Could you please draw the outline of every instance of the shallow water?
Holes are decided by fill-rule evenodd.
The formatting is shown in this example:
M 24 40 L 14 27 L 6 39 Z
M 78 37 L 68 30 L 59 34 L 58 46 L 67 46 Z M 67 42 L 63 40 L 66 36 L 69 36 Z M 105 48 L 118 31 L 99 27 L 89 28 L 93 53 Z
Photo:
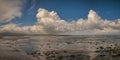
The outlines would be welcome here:
M 89 36 L 82 35 L 84 36 L 80 35 L 82 36 L 3 36 L 0 40 L 0 60 L 2 59 L 3 60 L 120 60 L 120 56 L 118 55 L 114 56 L 109 52 L 104 51 L 104 49 L 101 49 L 100 51 L 99 47 L 105 48 L 108 47 L 114 48 L 115 46 L 119 46 L 120 42 L 120 36 L 118 35 L 106 35 L 102 36 L 98 35 L 97 36 L 93 35 L 87 35 Z

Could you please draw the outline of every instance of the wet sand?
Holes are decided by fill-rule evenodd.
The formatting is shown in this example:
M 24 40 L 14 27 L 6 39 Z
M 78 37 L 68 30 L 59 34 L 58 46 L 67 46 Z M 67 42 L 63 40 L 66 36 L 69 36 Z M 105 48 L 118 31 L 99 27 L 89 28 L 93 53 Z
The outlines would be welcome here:
M 0 60 L 120 60 L 120 56 L 118 55 L 114 55 L 116 56 L 110 55 L 111 50 L 110 52 L 103 51 L 107 47 L 115 47 L 115 43 L 116 44 L 120 45 L 119 44 L 120 37 L 118 36 L 1 36 L 0 39 Z M 99 47 L 101 48 L 101 47 L 105 48 L 102 50 L 100 50 Z

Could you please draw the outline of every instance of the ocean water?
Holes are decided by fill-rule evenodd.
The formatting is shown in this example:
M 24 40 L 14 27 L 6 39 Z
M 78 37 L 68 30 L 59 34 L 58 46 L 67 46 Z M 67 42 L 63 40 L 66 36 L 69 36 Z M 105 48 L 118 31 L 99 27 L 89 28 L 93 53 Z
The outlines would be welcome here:
M 53 36 L 47 35 L 49 36 L 1 36 L 0 39 L 0 60 L 120 60 L 120 36 L 118 35 L 87 35 L 69 36 Z

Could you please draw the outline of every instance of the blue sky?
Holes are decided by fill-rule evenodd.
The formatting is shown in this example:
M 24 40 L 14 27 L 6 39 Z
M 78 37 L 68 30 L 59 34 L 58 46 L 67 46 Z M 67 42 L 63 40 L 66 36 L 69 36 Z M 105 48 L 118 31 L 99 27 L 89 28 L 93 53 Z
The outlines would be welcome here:
M 58 33 L 63 34 L 72 34 L 72 35 L 76 34 L 80 35 L 81 34 L 120 34 L 120 0 L 10 0 L 12 1 L 6 0 L 0 0 L 0 32 L 7 32 L 24 33 L 28 33 L 47 34 L 55 33 L 54 34 Z
M 19 18 L 15 18 L 17 19 L 12 20 L 12 22 L 17 23 L 22 23 L 22 25 L 31 25 L 35 24 L 36 20 L 37 21 L 36 17 L 37 11 L 39 8 L 43 8 L 49 11 L 53 11 L 52 10 L 57 12 L 60 17 L 61 18 L 67 21 L 78 20 L 76 19 L 82 18 L 86 19 L 88 14 L 89 10 L 91 10 L 91 9 L 97 12 L 103 19 L 114 20 L 120 18 L 120 7 L 119 9 L 120 5 L 120 0 L 26 0 L 26 1 L 22 9 L 22 16 Z

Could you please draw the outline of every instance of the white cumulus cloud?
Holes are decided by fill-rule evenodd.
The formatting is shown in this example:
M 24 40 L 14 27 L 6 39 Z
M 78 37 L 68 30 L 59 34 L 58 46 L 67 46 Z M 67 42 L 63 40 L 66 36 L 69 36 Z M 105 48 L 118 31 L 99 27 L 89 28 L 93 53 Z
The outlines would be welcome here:
M 17 17 L 20 17 L 22 15 L 21 11 L 23 2 L 25 1 L 23 0 L 0 0 L 0 22 L 6 22 L 11 20 Z
M 31 26 L 25 26 L 21 27 L 18 25 L 12 23 L 10 24 L 4 25 L 0 27 L 0 32 L 4 32 L 6 31 L 13 32 L 26 33 L 30 33 L 45 34 L 43 33 L 48 34 L 70 34 L 74 35 L 89 34 L 119 34 L 120 32 L 120 19 L 112 20 L 113 21 L 109 20 L 105 20 L 100 17 L 95 11 L 91 10 L 90 10 L 88 14 L 88 18 L 87 19 L 83 19 L 81 18 L 76 21 L 66 22 L 68 21 L 63 20 L 59 17 L 55 11 L 49 11 L 42 8 L 41 7 L 38 11 L 37 16 L 36 14 L 37 20 L 37 21 L 35 25 Z

